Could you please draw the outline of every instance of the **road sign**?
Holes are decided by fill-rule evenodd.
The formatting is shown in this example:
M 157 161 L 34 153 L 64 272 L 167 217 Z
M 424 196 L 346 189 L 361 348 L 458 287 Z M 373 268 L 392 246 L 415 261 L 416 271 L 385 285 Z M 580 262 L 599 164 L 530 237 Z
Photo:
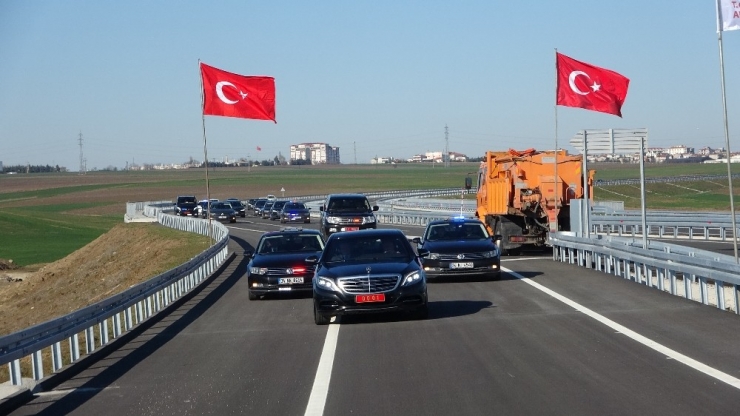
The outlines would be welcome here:
M 578 133 L 570 140 L 570 144 L 580 152 L 583 153 L 584 144 L 583 146 L 584 134 L 587 141 L 586 146 L 588 155 L 601 154 L 628 154 L 640 152 L 643 138 L 644 140 L 644 146 L 647 147 L 648 132 L 646 128 L 639 129 L 615 129 L 593 130 L 584 130 Z

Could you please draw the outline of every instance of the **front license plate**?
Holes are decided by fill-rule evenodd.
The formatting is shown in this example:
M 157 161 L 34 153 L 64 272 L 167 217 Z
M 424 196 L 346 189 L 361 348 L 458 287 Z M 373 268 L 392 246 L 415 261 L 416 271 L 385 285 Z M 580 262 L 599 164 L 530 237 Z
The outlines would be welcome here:
M 300 284 L 304 283 L 304 278 L 300 277 L 301 278 L 279 278 L 278 280 L 278 284 Z
M 460 269 L 473 268 L 474 266 L 473 262 L 452 262 L 454 263 L 450 263 L 450 269 Z
M 355 231 L 359 230 L 359 227 L 345 227 L 341 229 L 344 231 Z
M 356 295 L 356 303 L 363 303 L 380 302 L 384 302 L 385 300 L 385 294 L 380 294 L 358 295 Z

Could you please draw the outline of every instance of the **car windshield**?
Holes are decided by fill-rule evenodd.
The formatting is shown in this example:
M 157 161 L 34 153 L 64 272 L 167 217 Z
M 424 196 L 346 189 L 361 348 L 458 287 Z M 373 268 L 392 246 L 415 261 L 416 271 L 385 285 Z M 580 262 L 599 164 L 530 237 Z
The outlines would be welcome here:
M 268 201 L 264 200 L 259 200 L 255 202 L 255 207 L 263 207 L 266 203 Z
M 244 205 L 240 202 L 242 201 L 233 200 L 229 200 L 231 201 L 227 201 L 231 206 L 233 208 L 239 208 L 243 206 Z
M 371 211 L 368 201 L 364 198 L 335 198 L 330 201 L 327 210 L 334 212 L 364 212 Z
M 214 203 L 212 206 L 213 209 L 232 209 L 231 205 L 228 203 L 220 202 L 218 203 Z
M 283 201 L 278 201 L 273 204 L 272 209 L 276 210 L 280 210 L 285 204 L 285 202 Z
M 195 197 L 179 197 L 178 199 L 178 203 L 183 204 L 196 204 L 197 202 Z
M 284 206 L 283 210 L 304 210 L 306 209 L 304 204 L 302 203 L 289 203 Z
M 302 234 L 293 233 L 289 234 L 283 234 L 266 236 L 261 240 L 256 253 L 263 254 L 280 254 L 300 252 L 321 252 L 324 248 L 324 244 L 319 234 Z
M 478 223 L 457 223 L 452 222 L 447 223 L 431 225 L 426 235 L 426 240 L 430 241 L 453 240 L 479 240 L 488 238 L 488 234 L 483 225 Z
M 357 237 L 336 239 L 331 242 L 324 252 L 324 261 L 328 263 L 343 263 L 347 262 L 360 263 L 407 262 L 411 260 L 411 252 L 407 241 L 403 241 L 404 237 L 395 235 L 387 235 L 389 236 Z

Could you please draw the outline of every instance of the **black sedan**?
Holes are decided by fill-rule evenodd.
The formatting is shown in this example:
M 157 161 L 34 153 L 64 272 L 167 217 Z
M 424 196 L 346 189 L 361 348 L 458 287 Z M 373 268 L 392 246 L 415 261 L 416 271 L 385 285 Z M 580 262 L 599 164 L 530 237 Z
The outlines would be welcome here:
M 250 259 L 247 270 L 247 278 L 249 289 L 249 299 L 254 300 L 266 294 L 293 291 L 303 291 L 310 292 L 312 288 L 311 279 L 315 269 L 315 264 L 306 263 L 305 259 L 311 256 L 315 258 L 320 255 L 324 247 L 323 239 L 317 230 L 304 230 L 296 228 L 291 228 L 279 231 L 264 233 L 258 243 L 255 252 L 245 253 Z
M 223 202 L 217 202 L 212 204 L 209 211 L 210 217 L 213 220 L 217 220 L 223 222 L 236 223 L 236 213 L 233 209 L 229 203 Z
M 271 220 L 276 220 L 280 219 L 280 214 L 282 210 L 283 206 L 284 207 L 288 201 L 276 200 L 273 204 L 270 210 L 268 217 Z
M 280 214 L 280 222 L 283 223 L 299 222 L 306 223 L 310 223 L 310 208 L 307 208 L 304 203 L 300 202 L 289 202 L 284 205 Z
M 416 238 L 412 241 L 417 242 L 417 249 L 427 251 L 429 254 L 422 261 L 425 272 L 429 278 L 445 276 L 482 276 L 495 280 L 500 279 L 500 251 L 495 242 L 500 236 L 490 236 L 484 224 L 476 219 L 453 218 L 448 220 L 439 220 L 428 223 L 422 238 Z
M 244 218 L 246 217 L 246 207 L 239 199 L 233 198 L 229 198 L 224 201 L 225 202 L 229 203 L 236 212 L 237 216 Z
M 316 325 L 327 325 L 333 316 L 341 315 L 400 311 L 409 313 L 416 318 L 423 319 L 427 317 L 427 291 L 426 278 L 419 259 L 405 236 L 399 229 L 374 229 L 349 232 L 339 232 L 331 235 L 321 256 L 309 257 L 306 261 L 317 264 L 313 282 L 314 316 Z M 418 254 L 425 255 L 423 250 Z

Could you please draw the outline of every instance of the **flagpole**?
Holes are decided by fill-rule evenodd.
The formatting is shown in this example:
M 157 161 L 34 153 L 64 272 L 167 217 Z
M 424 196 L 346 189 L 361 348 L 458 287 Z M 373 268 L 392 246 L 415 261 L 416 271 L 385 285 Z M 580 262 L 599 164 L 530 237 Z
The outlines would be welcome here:
M 210 212 L 210 206 L 211 202 L 209 186 L 208 169 L 207 147 L 207 143 L 205 122 L 204 99 L 205 101 L 204 92 L 203 81 L 200 58 L 198 61 L 198 67 L 201 83 L 201 89 L 202 126 L 204 146 L 204 155 L 206 187 L 206 197 L 207 201 L 206 206 L 206 213 L 209 224 L 209 236 L 212 240 L 214 239 L 213 232 L 213 227 Z
M 554 169 L 554 186 L 555 190 L 554 197 L 555 201 L 554 202 L 556 215 L 554 220 L 554 224 L 550 224 L 550 231 L 558 231 L 559 228 L 558 223 L 559 210 L 558 203 L 559 199 L 558 192 L 558 124 L 557 101 L 557 83 L 558 79 L 557 60 L 557 48 L 555 48 L 556 67 L 555 76 L 555 93 L 556 97 L 554 106 L 555 120 L 554 126 L 555 130 L 555 146 Z
M 734 253 L 736 263 L 740 262 L 738 258 L 738 245 L 736 235 L 737 226 L 734 205 L 734 191 L 732 183 L 731 164 L 731 153 L 730 146 L 728 122 L 726 98 L 723 51 L 722 32 L 722 28 L 719 17 L 720 16 L 719 5 L 718 1 L 717 18 L 718 16 L 718 37 L 721 79 L 722 98 L 724 126 L 725 142 L 727 157 L 727 166 L 731 216 L 732 220 L 732 233 Z

